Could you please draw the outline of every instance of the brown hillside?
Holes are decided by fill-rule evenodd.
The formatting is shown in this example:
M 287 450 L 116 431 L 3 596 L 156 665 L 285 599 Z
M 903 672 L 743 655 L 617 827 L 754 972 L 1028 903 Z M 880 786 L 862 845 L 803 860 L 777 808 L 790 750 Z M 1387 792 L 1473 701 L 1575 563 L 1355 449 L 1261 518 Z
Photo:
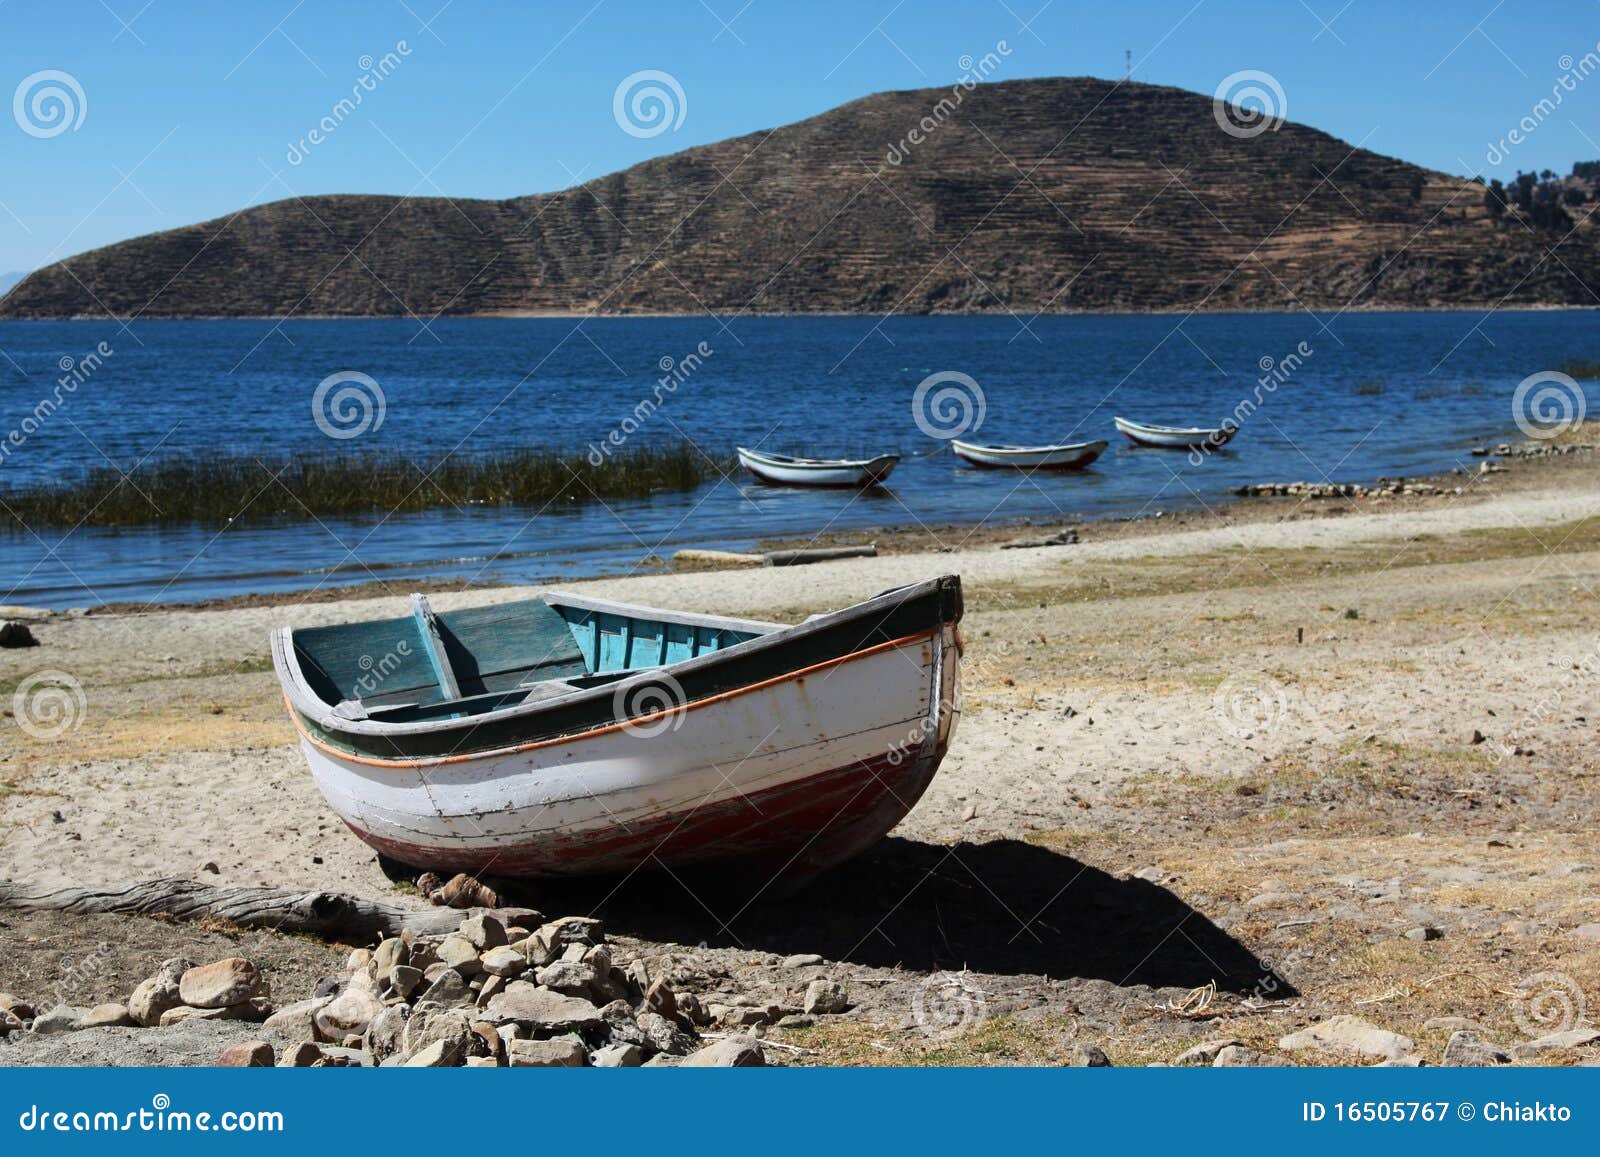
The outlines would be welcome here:
M 666 156 L 561 192 L 500 201 L 337 195 L 284 201 L 82 254 L 32 274 L 0 303 L 0 317 L 259 315 L 456 315 L 516 312 L 1059 311 L 1078 309 L 1358 307 L 1487 304 L 1597 304 L 1600 246 L 1587 218 L 1593 201 L 1572 207 L 1572 225 L 1534 227 L 1515 207 L 1497 219 L 1486 211 L 1482 186 L 1374 154 L 1293 123 L 1245 140 L 1221 132 L 1209 97 L 1175 89 L 1077 78 L 981 85 L 898 166 L 884 158 L 950 89 L 877 94 L 796 124 Z

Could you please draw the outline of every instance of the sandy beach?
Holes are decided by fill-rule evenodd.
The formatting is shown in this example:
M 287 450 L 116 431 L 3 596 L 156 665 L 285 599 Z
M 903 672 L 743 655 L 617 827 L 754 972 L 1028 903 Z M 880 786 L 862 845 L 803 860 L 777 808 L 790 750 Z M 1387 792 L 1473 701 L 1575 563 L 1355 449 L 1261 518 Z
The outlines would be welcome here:
M 1334 1050 L 1279 1051 L 1279 1039 L 1334 1015 L 1354 1015 L 1409 1038 L 1431 1064 L 1464 1025 L 1505 1048 L 1600 1016 L 1600 784 L 1594 744 L 1600 721 L 1600 473 L 1589 453 L 1460 481 L 1461 494 L 1330 503 L 1282 499 L 1115 527 L 1086 525 L 1079 544 L 1012 551 L 941 530 L 876 557 L 798 568 L 666 573 L 574 584 L 588 594 L 676 608 L 793 621 L 923 577 L 959 572 L 966 599 L 963 719 L 930 791 L 884 845 L 794 898 L 743 904 L 644 875 L 619 888 L 523 883 L 512 902 L 602 915 L 614 940 L 640 955 L 671 957 L 703 990 L 777 999 L 816 975 L 839 979 L 853 995 L 851 1012 L 768 1033 L 792 1063 L 1060 1063 L 1091 1044 L 1117 1065 L 1171 1061 L 1191 1045 L 1225 1038 L 1296 1063 L 1348 1063 Z M 41 646 L 0 652 L 5 701 L 36 672 L 64 672 L 84 690 L 70 727 L 54 738 L 0 726 L 0 879 L 91 884 L 163 876 L 347 892 L 421 906 L 330 813 L 306 773 L 267 658 L 270 629 L 406 613 L 401 597 L 41 618 L 28 623 Z M 121 997 L 163 957 L 243 940 L 293 999 L 343 952 L 304 940 L 155 921 L 0 912 L 0 989 L 37 1000 L 61 988 L 79 1006 Z M 919 1000 L 954 976 L 975 1010 L 959 1033 L 928 1033 L 918 1022 Z M 529 597 L 525 587 L 439 594 L 441 608 Z M 1593 1061 L 1589 1046 L 1538 1055 L 1541 1064 Z M 781 961 L 798 952 L 822 957 L 799 971 Z

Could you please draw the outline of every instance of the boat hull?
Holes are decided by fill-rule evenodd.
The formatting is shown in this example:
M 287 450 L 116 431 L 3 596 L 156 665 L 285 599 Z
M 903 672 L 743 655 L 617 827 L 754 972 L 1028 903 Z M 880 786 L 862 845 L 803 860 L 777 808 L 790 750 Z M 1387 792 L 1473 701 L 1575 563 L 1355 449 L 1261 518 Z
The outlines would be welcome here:
M 741 451 L 739 456 L 745 470 L 766 484 L 826 488 L 863 488 L 880 485 L 887 480 L 899 460 L 898 456 L 888 455 L 858 462 L 804 464 L 800 462 L 787 462 Z
M 958 715 L 956 626 L 948 622 L 921 636 L 844 657 L 824 671 L 802 672 L 735 694 L 526 749 L 386 766 L 303 735 L 302 746 L 313 776 L 334 811 L 359 837 L 384 854 L 415 868 L 515 876 L 607 875 L 645 867 L 730 862 L 759 863 L 798 881 L 868 848 L 897 824 L 921 796 L 945 752 Z
M 1148 426 L 1118 418 L 1114 420 L 1118 429 L 1123 435 L 1136 444 L 1151 447 L 1173 449 L 1187 449 L 1208 446 L 1214 449 L 1225 445 L 1237 434 L 1237 427 L 1221 427 L 1214 429 L 1185 429 Z
M 982 468 L 1070 470 L 1083 469 L 1093 463 L 1107 449 L 1108 443 L 1102 440 L 1088 443 L 1058 446 L 1032 447 L 987 447 L 956 441 L 952 443 L 953 452 L 967 464 Z

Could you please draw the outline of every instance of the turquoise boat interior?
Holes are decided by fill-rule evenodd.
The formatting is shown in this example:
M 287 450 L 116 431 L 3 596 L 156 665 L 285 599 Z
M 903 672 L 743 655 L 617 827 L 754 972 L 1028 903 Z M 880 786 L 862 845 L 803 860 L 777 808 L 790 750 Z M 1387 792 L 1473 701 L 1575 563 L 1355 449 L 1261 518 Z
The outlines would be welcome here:
M 414 594 L 412 616 L 293 631 L 294 656 L 310 689 L 343 717 L 398 723 L 462 717 L 615 681 L 633 672 L 676 663 L 757 638 L 771 630 L 754 623 L 736 627 L 685 615 L 683 620 L 624 613 L 576 603 L 537 599 L 443 612 L 434 612 L 424 597 Z

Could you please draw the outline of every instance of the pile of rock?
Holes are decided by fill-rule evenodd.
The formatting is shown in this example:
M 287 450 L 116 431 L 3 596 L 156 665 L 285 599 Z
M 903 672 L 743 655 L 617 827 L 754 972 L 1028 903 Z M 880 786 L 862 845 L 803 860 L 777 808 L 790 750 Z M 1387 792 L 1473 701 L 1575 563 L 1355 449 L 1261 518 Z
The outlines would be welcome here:
M 1557 445 L 1546 442 L 1527 442 L 1514 446 L 1503 443 L 1494 447 L 1482 446 L 1474 447 L 1471 452 L 1474 456 L 1483 457 L 1491 455 L 1508 458 L 1534 458 L 1582 453 L 1592 453 L 1597 448 L 1592 444 L 1565 443 Z
M 1374 487 L 1355 484 L 1292 482 L 1247 484 L 1228 488 L 1230 494 L 1248 497 L 1295 497 L 1317 499 L 1340 498 L 1360 498 L 1369 499 L 1403 495 L 1420 495 L 1437 496 L 1449 493 L 1461 493 L 1461 488 L 1450 488 L 1430 483 L 1423 483 L 1401 479 L 1380 478 Z
M 155 975 L 137 984 L 125 1003 L 108 1003 L 85 1009 L 62 1004 L 36 1016 L 32 1006 L 8 994 L 0 994 L 0 1036 L 26 1028 L 40 1035 L 100 1027 L 165 1027 L 193 1020 L 265 1021 L 272 1012 L 266 979 L 253 963 L 237 956 L 198 966 L 181 957 L 164 961 Z
M 516 1067 L 765 1064 L 762 1046 L 750 1036 L 736 1035 L 704 1049 L 700 1029 L 712 1024 L 712 1014 L 691 994 L 678 994 L 639 959 L 624 966 L 614 958 L 599 920 L 573 916 L 547 921 L 530 909 L 503 909 L 469 915 L 451 935 L 427 937 L 406 934 L 351 953 L 344 978 L 325 978 L 314 997 L 279 1009 L 264 1025 L 294 1045 L 281 1063 L 312 1066 L 356 1063 L 414 1067 Z

